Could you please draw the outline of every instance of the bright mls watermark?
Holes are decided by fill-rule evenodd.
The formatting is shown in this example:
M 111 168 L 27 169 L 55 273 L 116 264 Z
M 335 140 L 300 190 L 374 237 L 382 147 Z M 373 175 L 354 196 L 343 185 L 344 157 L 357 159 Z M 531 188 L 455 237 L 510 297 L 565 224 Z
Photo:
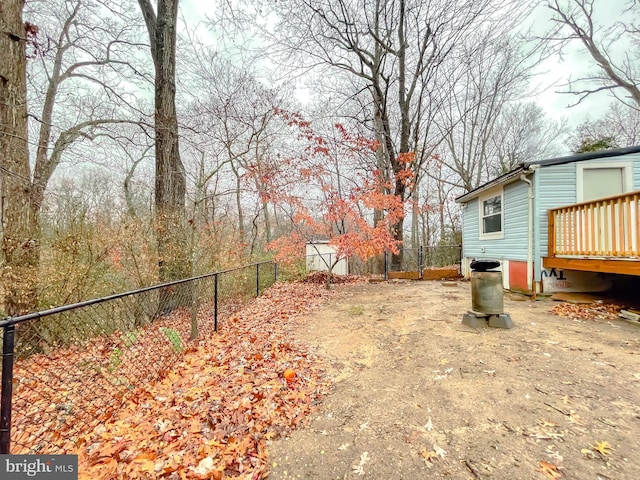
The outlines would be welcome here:
M 0 479 L 5 480 L 43 479 L 52 480 L 78 480 L 78 455 L 0 455 Z

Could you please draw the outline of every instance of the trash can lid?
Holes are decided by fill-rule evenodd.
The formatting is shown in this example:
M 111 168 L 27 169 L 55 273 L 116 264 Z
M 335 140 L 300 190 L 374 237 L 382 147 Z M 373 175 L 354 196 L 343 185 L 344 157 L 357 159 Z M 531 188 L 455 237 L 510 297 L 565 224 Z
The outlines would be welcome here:
M 485 272 L 496 268 L 500 266 L 500 262 L 496 260 L 474 260 L 470 263 L 470 267 L 472 271 Z

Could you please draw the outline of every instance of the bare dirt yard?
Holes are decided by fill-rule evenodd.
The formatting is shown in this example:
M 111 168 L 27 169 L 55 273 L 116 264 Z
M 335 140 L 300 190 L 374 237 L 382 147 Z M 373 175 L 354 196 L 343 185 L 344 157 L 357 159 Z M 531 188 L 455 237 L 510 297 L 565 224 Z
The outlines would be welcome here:
M 556 303 L 550 300 L 534 302 L 525 297 L 505 296 L 505 311 L 513 316 L 513 329 L 470 328 L 460 323 L 471 303 L 469 282 L 416 281 L 338 285 L 339 294 L 297 323 L 291 338 L 312 348 L 329 366 L 327 374 L 335 385 L 303 428 L 269 445 L 270 479 L 434 479 L 639 479 L 640 470 L 640 328 L 619 319 L 566 319 L 549 313 Z

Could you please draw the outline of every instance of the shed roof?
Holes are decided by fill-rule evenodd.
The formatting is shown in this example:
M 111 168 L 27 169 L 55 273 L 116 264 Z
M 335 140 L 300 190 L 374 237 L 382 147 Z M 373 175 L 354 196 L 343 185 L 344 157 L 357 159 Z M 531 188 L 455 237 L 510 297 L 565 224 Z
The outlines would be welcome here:
M 534 161 L 523 162 L 519 164 L 513 169 L 503 174 L 456 198 L 456 203 L 464 203 L 477 197 L 483 192 L 500 185 L 504 185 L 513 181 L 528 170 L 533 166 L 539 166 L 544 167 L 553 165 L 557 165 L 595 159 L 617 157 L 636 153 L 640 153 L 640 146 L 628 147 L 577 154 Z

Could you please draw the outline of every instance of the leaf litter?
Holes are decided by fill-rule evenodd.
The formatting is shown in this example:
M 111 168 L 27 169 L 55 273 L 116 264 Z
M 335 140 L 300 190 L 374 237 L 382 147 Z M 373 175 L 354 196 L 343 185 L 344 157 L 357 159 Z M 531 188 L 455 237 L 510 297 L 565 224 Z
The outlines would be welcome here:
M 66 453 L 77 453 L 79 457 L 79 479 L 212 479 L 235 478 L 258 480 L 268 476 L 267 442 L 284 435 L 303 422 L 329 388 L 321 362 L 304 348 L 293 342 L 289 335 L 289 322 L 310 310 L 334 292 L 319 287 L 316 282 L 275 284 L 254 301 L 222 324 L 220 332 L 187 346 L 182 357 L 160 380 L 143 383 L 124 399 L 120 408 L 101 415 L 98 426 L 91 431 L 77 430 L 65 444 Z M 94 408 L 97 402 L 90 392 L 76 392 L 76 408 Z M 281 376 L 288 367 L 296 372 L 296 376 L 288 382 Z

